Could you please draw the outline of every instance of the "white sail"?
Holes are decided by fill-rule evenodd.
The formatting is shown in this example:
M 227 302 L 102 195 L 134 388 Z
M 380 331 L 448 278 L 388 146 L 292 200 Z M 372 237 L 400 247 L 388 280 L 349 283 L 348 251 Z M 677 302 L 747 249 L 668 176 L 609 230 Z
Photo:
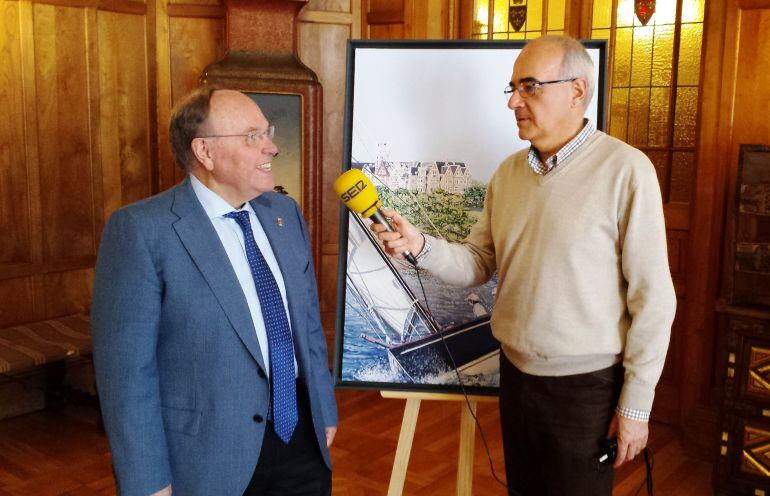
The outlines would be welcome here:
M 349 216 L 348 238 L 347 283 L 361 299 L 370 314 L 386 325 L 388 329 L 383 329 L 390 341 L 400 342 L 402 337 L 409 332 L 414 320 L 414 302 L 390 268 L 383 260 L 362 226 L 351 216 Z

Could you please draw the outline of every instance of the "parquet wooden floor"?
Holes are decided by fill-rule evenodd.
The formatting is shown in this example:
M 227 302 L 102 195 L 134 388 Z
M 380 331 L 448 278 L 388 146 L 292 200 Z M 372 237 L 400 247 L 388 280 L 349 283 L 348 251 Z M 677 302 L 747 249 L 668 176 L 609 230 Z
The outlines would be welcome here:
M 102 496 L 115 494 L 106 439 L 96 428 L 95 412 L 69 406 L 63 413 L 41 412 L 0 421 L 0 496 Z M 381 496 L 386 492 L 400 427 L 404 404 L 404 400 L 382 399 L 377 392 L 338 391 L 341 426 L 331 453 L 335 464 L 333 495 L 338 496 Z M 404 494 L 412 496 L 449 496 L 454 494 L 458 444 L 459 402 L 422 401 Z M 711 494 L 711 464 L 683 455 L 677 430 L 661 424 L 652 424 L 650 442 L 655 454 L 655 495 L 702 496 Z M 488 440 L 497 472 L 502 475 L 503 462 L 496 404 L 479 404 L 479 418 Z M 483 447 L 477 434 L 474 471 L 474 495 L 504 496 L 505 492 L 492 478 Z M 614 496 L 633 496 L 644 479 L 643 463 L 636 461 L 618 470 Z M 638 494 L 647 494 L 643 488 Z

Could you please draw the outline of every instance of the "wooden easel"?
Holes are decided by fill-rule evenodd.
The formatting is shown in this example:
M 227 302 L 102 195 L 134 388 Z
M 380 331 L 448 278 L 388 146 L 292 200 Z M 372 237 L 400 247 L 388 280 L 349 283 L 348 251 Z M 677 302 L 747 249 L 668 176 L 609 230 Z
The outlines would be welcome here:
M 415 431 L 421 400 L 460 401 L 461 412 L 456 494 L 458 496 L 471 496 L 472 492 L 473 465 L 475 433 L 475 422 L 465 402 L 465 397 L 461 394 L 387 391 L 381 391 L 382 398 L 406 399 L 406 403 L 388 490 L 387 496 L 401 496 L 403 489 Z M 478 402 L 495 402 L 499 399 L 494 396 L 469 396 L 470 405 L 475 415 Z

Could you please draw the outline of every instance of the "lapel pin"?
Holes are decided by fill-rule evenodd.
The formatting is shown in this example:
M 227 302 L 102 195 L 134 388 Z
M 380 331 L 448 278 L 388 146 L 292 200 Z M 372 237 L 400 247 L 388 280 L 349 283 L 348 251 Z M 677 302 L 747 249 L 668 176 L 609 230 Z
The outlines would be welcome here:
M 283 221 L 281 217 L 278 217 L 277 220 L 277 224 L 279 227 L 283 227 Z

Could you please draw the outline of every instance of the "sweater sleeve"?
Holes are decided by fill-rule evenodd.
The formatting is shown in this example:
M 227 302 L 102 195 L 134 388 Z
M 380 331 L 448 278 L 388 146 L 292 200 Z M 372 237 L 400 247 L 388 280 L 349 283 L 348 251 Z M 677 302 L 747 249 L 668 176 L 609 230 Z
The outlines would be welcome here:
M 627 308 L 632 321 L 627 333 L 623 357 L 625 378 L 619 402 L 621 408 L 651 411 L 656 385 L 662 372 L 669 343 L 671 326 L 675 315 L 676 297 L 668 263 L 665 223 L 660 190 L 654 168 L 647 158 L 641 158 L 646 163 L 638 164 L 634 169 L 636 173 L 629 187 L 625 209 L 620 211 L 619 224 L 622 270 L 627 286 Z
M 432 250 L 421 260 L 420 265 L 428 270 L 445 283 L 452 286 L 465 287 L 479 286 L 489 280 L 496 270 L 496 260 L 491 228 L 491 216 L 494 193 L 494 177 L 487 188 L 482 215 L 473 227 L 464 241 L 460 243 L 450 243 L 445 240 L 426 235 L 426 242 L 430 244 Z

